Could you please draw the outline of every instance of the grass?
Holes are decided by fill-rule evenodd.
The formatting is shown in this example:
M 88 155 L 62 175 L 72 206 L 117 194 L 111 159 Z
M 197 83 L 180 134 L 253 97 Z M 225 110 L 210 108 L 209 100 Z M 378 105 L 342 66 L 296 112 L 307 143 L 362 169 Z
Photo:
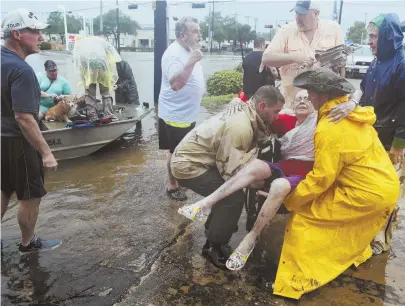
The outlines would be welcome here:
M 228 104 L 232 99 L 237 97 L 237 94 L 227 94 L 229 95 L 211 96 L 204 96 L 202 100 L 202 104 L 205 105 L 221 105 Z

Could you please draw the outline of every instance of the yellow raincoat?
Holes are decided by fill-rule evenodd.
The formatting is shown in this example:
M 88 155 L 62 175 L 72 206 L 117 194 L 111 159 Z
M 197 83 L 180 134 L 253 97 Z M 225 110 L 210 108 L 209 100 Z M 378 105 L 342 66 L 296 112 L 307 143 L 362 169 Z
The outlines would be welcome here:
M 74 65 L 77 71 L 80 75 L 81 81 L 80 85 L 84 85 L 85 88 L 88 88 L 90 84 L 101 84 L 111 90 L 117 81 L 118 79 L 118 75 L 116 67 L 116 63 L 121 61 L 121 57 L 112 45 L 101 37 L 92 36 L 80 40 L 76 42 L 73 52 Z
M 372 256 L 370 243 L 381 228 L 394 208 L 399 194 L 399 180 L 394 168 L 372 125 L 376 119 L 372 106 L 358 108 L 345 119 L 336 124 L 329 122 L 328 114 L 333 106 L 348 100 L 345 96 L 328 102 L 321 107 L 318 116 L 318 123 L 315 133 L 315 161 L 314 168 L 283 203 L 293 213 L 286 228 L 284 243 L 275 283 L 274 294 L 296 299 L 300 298 L 303 294 L 317 289 L 335 278 L 352 265 L 358 266 Z

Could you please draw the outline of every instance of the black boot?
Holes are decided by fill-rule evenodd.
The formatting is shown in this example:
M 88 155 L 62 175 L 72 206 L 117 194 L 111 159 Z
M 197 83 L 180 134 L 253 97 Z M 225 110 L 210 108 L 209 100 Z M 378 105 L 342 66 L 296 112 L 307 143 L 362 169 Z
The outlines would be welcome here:
M 233 251 L 232 249 L 229 245 L 225 244 L 212 244 L 211 242 L 211 247 L 208 252 L 204 255 L 206 259 L 212 263 L 215 266 L 220 269 L 226 270 L 226 262 L 232 253 Z M 209 243 L 208 240 L 206 244 L 204 247 Z M 203 251 L 204 253 L 204 248 Z

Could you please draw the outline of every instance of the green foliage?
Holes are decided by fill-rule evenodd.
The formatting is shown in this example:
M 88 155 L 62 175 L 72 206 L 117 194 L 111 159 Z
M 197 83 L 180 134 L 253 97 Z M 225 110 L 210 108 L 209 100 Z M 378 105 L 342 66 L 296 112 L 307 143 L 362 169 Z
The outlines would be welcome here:
M 240 64 L 239 64 L 235 67 L 235 71 L 239 72 L 243 74 L 243 66 L 241 62 Z
M 50 50 L 51 48 L 51 43 L 44 41 L 43 40 L 40 44 L 40 50 Z
M 221 105 L 230 103 L 236 96 L 235 94 L 227 94 L 229 95 L 211 96 L 207 96 L 203 97 L 202 102 L 202 104 L 207 105 Z
M 65 35 L 64 20 L 63 13 L 62 13 L 58 11 L 55 11 L 50 13 L 46 22 L 51 26 L 43 31 L 47 34 L 49 35 L 52 34 L 59 34 L 64 43 L 64 33 Z M 67 29 L 68 33 L 73 33 L 78 34 L 79 32 L 82 28 L 82 23 L 81 19 L 74 16 L 68 15 L 67 16 Z
M 122 33 L 136 36 L 138 32 L 141 28 L 139 24 L 134 20 L 132 20 L 129 16 L 125 14 L 120 11 L 119 22 L 120 20 L 120 33 Z M 110 9 L 107 13 L 103 14 L 103 32 L 107 34 L 112 34 L 116 39 L 117 27 L 116 9 Z M 100 15 L 94 19 L 93 24 L 95 33 L 100 32 Z
M 241 73 L 234 70 L 227 70 L 225 71 L 219 71 L 215 73 L 208 79 L 207 84 L 207 91 L 210 96 L 215 96 L 231 94 L 236 94 L 241 91 L 243 86 L 242 75 Z
M 234 41 L 234 46 L 240 41 L 248 43 L 256 38 L 256 32 L 251 30 L 250 26 L 246 24 L 242 24 L 237 21 L 234 17 L 228 17 L 230 16 L 223 17 L 219 11 L 214 14 L 214 34 L 213 39 L 220 45 L 226 40 L 230 41 L 230 40 Z M 212 26 L 212 15 L 204 17 L 206 18 L 200 24 L 201 32 L 204 40 L 209 37 L 209 30 Z
M 346 35 L 348 40 L 352 40 L 354 42 L 352 43 L 363 44 L 363 41 L 367 39 L 367 31 L 365 25 L 365 23 L 360 21 L 355 21 L 353 26 L 349 28 Z

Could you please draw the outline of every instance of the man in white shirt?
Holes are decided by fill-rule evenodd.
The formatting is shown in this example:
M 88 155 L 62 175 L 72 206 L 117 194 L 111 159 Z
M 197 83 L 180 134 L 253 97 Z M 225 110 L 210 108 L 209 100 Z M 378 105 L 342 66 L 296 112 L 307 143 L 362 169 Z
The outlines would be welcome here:
M 280 72 L 283 88 L 283 93 L 286 99 L 285 107 L 291 108 L 296 94 L 300 89 L 293 86 L 293 80 L 296 76 L 312 67 L 315 62 L 315 50 L 326 50 L 339 45 L 344 44 L 344 38 L 342 30 L 339 24 L 331 20 L 324 20 L 319 18 L 320 10 L 320 5 L 319 1 L 298 1 L 294 9 L 296 14 L 296 20 L 278 30 L 275 36 L 264 53 L 262 61 L 265 66 L 272 67 L 281 67 Z M 344 78 L 344 67 L 340 72 Z
M 168 48 L 165 52 L 162 58 L 162 81 L 158 104 L 159 130 L 159 149 L 165 150 L 169 150 L 167 162 L 169 181 L 166 191 L 167 195 L 173 199 L 183 201 L 187 200 L 186 196 L 179 188 L 178 183 L 171 173 L 170 166 L 171 155 L 176 147 L 187 133 L 194 128 L 199 111 L 202 98 L 205 91 L 205 83 L 202 68 L 199 62 L 203 57 L 202 53 L 200 50 L 201 34 L 200 27 L 196 19 L 189 17 L 184 17 L 176 23 L 175 31 L 177 39 Z

